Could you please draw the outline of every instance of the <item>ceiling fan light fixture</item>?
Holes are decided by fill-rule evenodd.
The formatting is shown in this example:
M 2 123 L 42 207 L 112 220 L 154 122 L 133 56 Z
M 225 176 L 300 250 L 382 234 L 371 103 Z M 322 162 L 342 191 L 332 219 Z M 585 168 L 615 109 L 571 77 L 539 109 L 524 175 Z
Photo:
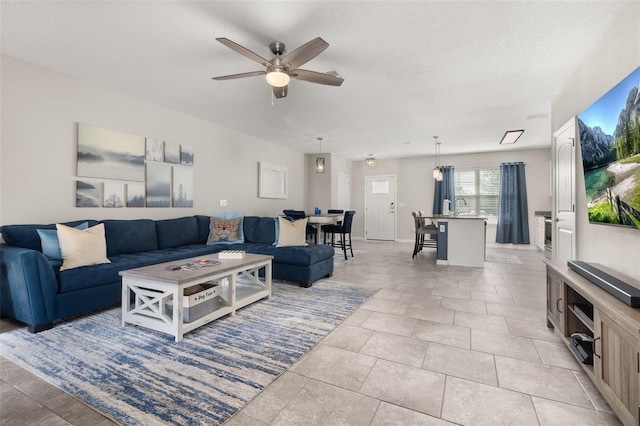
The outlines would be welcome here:
M 373 154 L 369 154 L 369 157 L 366 158 L 364 162 L 367 167 L 375 167 L 377 163 L 377 161 L 373 156 Z
M 266 74 L 265 78 L 267 82 L 270 86 L 279 88 L 284 87 L 288 85 L 290 80 L 290 76 L 286 73 L 279 70 L 273 70 Z

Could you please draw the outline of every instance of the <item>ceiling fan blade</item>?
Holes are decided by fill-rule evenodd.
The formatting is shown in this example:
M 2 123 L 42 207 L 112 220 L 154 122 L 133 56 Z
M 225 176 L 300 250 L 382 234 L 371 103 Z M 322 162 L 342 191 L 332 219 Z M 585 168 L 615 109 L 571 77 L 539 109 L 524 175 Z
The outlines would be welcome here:
M 317 37 L 303 45 L 281 58 L 281 63 L 291 69 L 299 67 L 317 56 L 330 46 L 329 44 L 321 38 Z
M 273 92 L 276 98 L 282 98 L 287 96 L 288 88 L 288 86 L 283 86 L 285 87 L 273 87 Z
M 300 69 L 296 69 L 291 71 L 290 72 L 290 76 L 295 79 L 320 84 L 336 86 L 340 86 L 344 82 L 343 78 L 326 73 L 322 73 L 308 70 Z
M 250 59 L 267 67 L 271 66 L 272 64 L 270 61 L 253 52 L 242 46 L 226 38 L 216 38 L 216 40 L 231 49 Z
M 257 76 L 266 74 L 266 71 L 252 71 L 254 72 L 250 72 L 235 74 L 223 76 L 213 77 L 212 79 L 220 81 L 223 80 L 227 80 L 243 78 Z

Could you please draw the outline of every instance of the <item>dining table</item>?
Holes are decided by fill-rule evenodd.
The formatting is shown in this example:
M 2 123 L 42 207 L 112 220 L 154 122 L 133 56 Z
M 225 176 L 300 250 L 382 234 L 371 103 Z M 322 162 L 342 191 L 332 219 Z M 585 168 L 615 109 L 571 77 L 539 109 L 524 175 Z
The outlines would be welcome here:
M 316 227 L 318 237 L 318 241 L 324 241 L 321 239 L 322 233 L 322 226 L 325 225 L 337 224 L 337 223 L 342 221 L 344 217 L 344 214 L 338 213 L 323 213 L 319 214 L 308 215 L 307 218 L 308 219 L 307 223 L 312 226 Z

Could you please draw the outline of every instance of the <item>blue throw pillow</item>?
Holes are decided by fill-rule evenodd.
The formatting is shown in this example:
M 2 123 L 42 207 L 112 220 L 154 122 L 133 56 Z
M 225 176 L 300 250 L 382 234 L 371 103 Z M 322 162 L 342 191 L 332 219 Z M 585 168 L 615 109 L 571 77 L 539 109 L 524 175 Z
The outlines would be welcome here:
M 221 213 L 212 213 L 210 220 L 210 230 L 207 242 L 208 245 L 219 244 L 229 244 L 244 243 L 244 235 L 243 224 L 244 216 L 242 212 L 223 212 Z
M 40 237 L 41 243 L 42 252 L 48 259 L 53 260 L 62 260 L 62 256 L 57 233 L 57 230 L 53 229 L 37 229 L 37 232 Z M 88 222 L 84 222 L 76 226 L 75 229 L 82 230 L 86 230 L 89 226 Z

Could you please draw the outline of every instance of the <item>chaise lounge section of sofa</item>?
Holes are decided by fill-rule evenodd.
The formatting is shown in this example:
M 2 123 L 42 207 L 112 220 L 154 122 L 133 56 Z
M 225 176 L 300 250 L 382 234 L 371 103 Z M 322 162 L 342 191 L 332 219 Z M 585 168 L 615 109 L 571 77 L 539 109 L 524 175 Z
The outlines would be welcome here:
M 5 244 L 0 245 L 0 314 L 27 324 L 31 332 L 38 332 L 52 327 L 54 321 L 120 304 L 121 294 L 121 281 L 119 271 L 148 265 L 211 254 L 227 249 L 244 250 L 249 253 L 263 254 L 273 256 L 272 278 L 290 281 L 307 288 L 314 282 L 333 273 L 333 247 L 321 245 L 276 247 L 277 234 L 275 218 L 244 216 L 244 243 L 207 245 L 210 222 L 209 216 L 196 215 L 174 219 L 160 220 L 141 219 L 131 220 L 83 220 L 64 223 L 69 226 L 77 226 L 87 221 L 89 227 L 104 223 L 108 259 L 111 263 L 87 266 L 60 271 L 61 261 L 48 259 L 43 253 L 38 229 L 56 229 L 55 224 L 41 225 L 6 225 L 0 228 Z

